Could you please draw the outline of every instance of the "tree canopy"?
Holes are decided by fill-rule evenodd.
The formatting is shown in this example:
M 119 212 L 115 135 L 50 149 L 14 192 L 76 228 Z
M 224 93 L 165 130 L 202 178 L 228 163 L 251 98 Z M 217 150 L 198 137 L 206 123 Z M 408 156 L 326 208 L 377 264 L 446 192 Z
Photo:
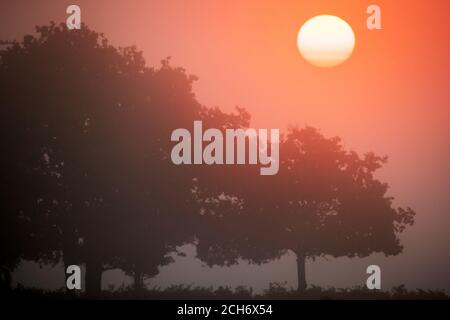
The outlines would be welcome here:
M 354 152 L 344 150 L 338 138 L 326 138 L 314 128 L 292 129 L 280 140 L 280 172 L 273 176 L 259 176 L 257 167 L 249 165 L 223 166 L 175 166 L 170 159 L 170 133 L 176 128 L 190 127 L 195 120 L 202 120 L 205 128 L 249 128 L 251 115 L 240 107 L 233 113 L 222 112 L 219 108 L 207 108 L 198 102 L 193 91 L 194 76 L 188 75 L 184 69 L 171 66 L 169 57 L 156 68 L 147 67 L 142 54 L 135 47 L 117 48 L 111 45 L 104 36 L 84 26 L 79 30 L 68 30 L 63 24 L 37 27 L 35 35 L 26 36 L 19 42 L 4 43 L 0 51 L 1 145 L 4 152 L 1 158 L 2 189 L 0 235 L 0 264 L 4 283 L 10 282 L 10 274 L 24 258 L 42 263 L 86 264 L 86 291 L 95 294 L 101 290 L 101 272 L 111 268 L 120 268 L 134 278 L 136 287 L 144 287 L 144 278 L 156 275 L 160 267 L 172 261 L 168 254 L 184 243 L 193 242 L 197 244 L 199 258 L 209 264 L 230 265 L 242 258 L 257 263 L 268 262 L 290 250 L 297 253 L 300 289 L 306 287 L 304 272 L 305 259 L 323 255 L 340 256 L 366 256 L 376 251 L 391 255 L 402 252 L 399 235 L 413 221 L 414 212 L 410 209 L 394 208 L 392 198 L 387 195 L 388 185 L 375 179 L 374 174 L 387 160 L 370 153 L 360 156 Z
M 408 225 L 412 225 L 415 212 L 410 208 L 394 208 L 393 198 L 387 195 L 388 185 L 376 179 L 374 174 L 388 159 L 368 153 L 361 157 L 356 152 L 344 150 L 338 137 L 326 138 L 316 129 L 308 127 L 302 129 L 296 128 L 289 131 L 280 142 L 280 170 L 278 175 L 271 177 L 248 177 L 243 174 L 244 169 L 234 175 L 230 172 L 226 175 L 230 180 L 239 181 L 232 189 L 222 191 L 229 197 L 221 197 L 219 192 L 205 219 L 212 228 L 206 229 L 199 240 L 199 257 L 211 265 L 228 265 L 237 262 L 239 258 L 246 259 L 256 263 L 263 263 L 280 256 L 290 249 L 297 257 L 298 267 L 299 290 L 306 289 L 305 267 L 305 259 L 328 255 L 333 256 L 364 257 L 376 252 L 381 252 L 387 255 L 396 255 L 402 251 L 399 235 Z M 234 208 L 223 210 L 226 205 Z

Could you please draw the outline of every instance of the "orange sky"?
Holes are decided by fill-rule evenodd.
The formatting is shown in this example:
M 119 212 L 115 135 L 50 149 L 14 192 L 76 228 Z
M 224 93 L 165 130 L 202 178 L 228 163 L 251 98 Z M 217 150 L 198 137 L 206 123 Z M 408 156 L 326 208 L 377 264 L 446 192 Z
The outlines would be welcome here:
M 411 206 L 418 212 L 417 223 L 404 237 L 407 251 L 392 264 L 399 276 L 403 265 L 415 264 L 417 268 L 405 274 L 418 279 L 424 269 L 443 276 L 432 284 L 442 282 L 442 287 L 450 287 L 448 272 L 450 268 L 450 202 L 448 195 L 450 188 L 449 164 L 450 76 L 450 0 L 421 0 L 415 1 L 387 0 L 243 1 L 136 1 L 46 1 L 19 1 L 0 4 L 0 39 L 13 39 L 32 31 L 34 25 L 47 23 L 51 20 L 64 21 L 66 5 L 75 3 L 81 6 L 82 20 L 92 28 L 105 33 L 114 45 L 136 45 L 143 51 L 149 65 L 157 65 L 162 58 L 170 55 L 174 64 L 182 66 L 200 78 L 194 88 L 199 101 L 208 106 L 219 106 L 225 110 L 230 110 L 237 105 L 247 108 L 252 115 L 252 126 L 284 129 L 289 125 L 314 125 L 327 135 L 342 136 L 345 145 L 360 152 L 370 151 L 389 156 L 389 162 L 379 176 L 391 185 L 391 194 L 396 197 L 398 204 Z M 355 32 L 356 46 L 352 57 L 340 67 L 323 69 L 311 66 L 302 59 L 296 47 L 296 39 L 299 28 L 309 18 L 319 14 L 338 15 L 350 24 Z M 382 30 L 369 31 L 366 27 L 366 7 L 371 4 L 378 4 L 382 11 Z

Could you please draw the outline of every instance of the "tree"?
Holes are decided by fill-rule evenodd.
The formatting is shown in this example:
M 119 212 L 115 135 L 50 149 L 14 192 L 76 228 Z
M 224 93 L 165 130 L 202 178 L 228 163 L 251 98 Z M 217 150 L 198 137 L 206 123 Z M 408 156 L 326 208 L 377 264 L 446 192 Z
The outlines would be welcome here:
M 3 114 L 5 138 L 9 139 L 3 146 L 9 150 L 13 142 L 26 133 L 18 153 L 4 159 L 8 163 L 2 169 L 11 172 L 9 182 L 21 186 L 30 182 L 34 192 L 22 192 L 19 188 L 11 189 L 11 195 L 23 197 L 13 205 L 24 204 L 28 206 L 27 215 L 37 218 L 28 228 L 43 241 L 41 257 L 45 253 L 54 264 L 61 259 L 65 266 L 84 263 L 86 267 L 86 292 L 95 295 L 100 292 L 102 272 L 112 268 L 120 268 L 133 277 L 137 288 L 144 286 L 144 278 L 154 276 L 158 271 L 158 267 L 171 261 L 167 254 L 191 239 L 199 207 L 193 196 L 192 190 L 196 179 L 201 174 L 198 168 L 174 166 L 169 158 L 172 145 L 170 134 L 176 128 L 191 127 L 194 120 L 202 119 L 222 126 L 245 120 L 247 114 L 240 108 L 236 114 L 224 114 L 218 109 L 208 109 L 198 103 L 192 90 L 193 76 L 187 75 L 184 69 L 172 67 L 169 59 L 164 59 L 160 68 L 146 68 L 142 54 L 132 47 L 118 49 L 110 45 L 104 36 L 84 26 L 79 30 L 69 30 L 63 25 L 38 26 L 36 36 L 26 36 L 23 41 L 10 43 L 1 53 Z M 4 209 L 23 228 L 25 220 L 18 220 L 20 207 L 13 210 Z M 22 175 L 21 167 L 24 162 L 34 175 L 28 179 Z M 18 247 L 12 262 L 24 259 L 23 249 Z M 13 231 L 14 238 L 26 243 L 31 243 L 21 233 Z M 12 239 L 3 239 L 5 247 L 11 247 Z M 33 261 L 39 257 L 29 256 Z
M 0 170 L 2 178 L 1 186 L 0 217 L 0 263 L 2 284 L 3 288 L 11 289 L 11 274 L 23 259 L 35 260 L 41 264 L 45 264 L 59 259 L 59 254 L 54 244 L 58 231 L 54 225 L 45 223 L 55 207 L 55 203 L 48 196 L 46 187 L 51 178 L 45 173 L 46 163 L 42 137 L 36 130 L 40 124 L 33 120 L 40 118 L 39 110 L 33 107 L 32 101 L 21 89 L 20 83 L 29 81 L 19 55 L 22 50 L 21 46 L 16 42 L 10 43 L 0 42 L 1 46 L 7 46 L 0 51 L 0 94 L 2 105 L 0 109 L 0 146 L 4 152 L 0 160 Z M 45 232 L 36 233 L 36 230 L 45 228 Z M 30 38 L 26 37 L 24 42 L 29 42 Z
M 280 170 L 278 175 L 270 177 L 252 176 L 248 168 L 243 168 L 235 173 L 229 172 L 225 177 L 236 180 L 239 176 L 239 184 L 224 191 L 230 198 L 235 197 L 235 210 L 227 214 L 217 214 L 227 201 L 223 196 L 221 202 L 217 196 L 205 220 L 210 230 L 199 241 L 199 257 L 208 263 L 224 265 L 236 262 L 240 257 L 255 263 L 264 263 L 290 250 L 297 255 L 298 290 L 302 291 L 306 288 L 305 263 L 306 259 L 325 255 L 357 257 L 367 256 L 375 252 L 381 252 L 387 255 L 396 255 L 402 251 L 399 235 L 409 225 L 413 224 L 414 210 L 393 207 L 393 198 L 387 196 L 388 185 L 376 179 L 373 175 L 387 160 L 370 152 L 361 157 L 354 152 L 344 150 L 338 137 L 328 139 L 322 136 L 316 129 L 308 127 L 303 129 L 293 129 L 281 140 L 280 151 Z M 210 255 L 213 250 L 216 254 Z
M 169 174 L 170 160 L 167 156 L 169 146 L 170 128 L 191 123 L 201 109 L 192 92 L 192 83 L 195 79 L 180 68 L 172 68 L 165 59 L 160 69 L 146 68 L 141 54 L 133 47 L 118 49 L 111 46 L 103 36 L 83 26 L 81 30 L 67 30 L 64 25 L 51 25 L 37 28 L 37 36 L 26 36 L 23 41 L 10 43 L 1 53 L 1 61 L 3 142 L 2 146 L 11 152 L 3 158 L 2 169 L 10 173 L 7 181 L 12 199 L 4 209 L 5 226 L 12 227 L 16 221 L 22 228 L 32 215 L 39 217 L 32 229 L 32 233 L 48 240 L 43 247 L 49 252 L 61 252 L 64 265 L 86 263 L 86 290 L 96 295 L 100 290 L 102 270 L 125 266 L 128 251 L 148 247 L 156 257 L 147 261 L 143 255 L 131 262 L 140 273 L 154 274 L 158 263 L 166 263 L 166 250 L 186 240 L 185 228 L 178 228 L 177 232 L 168 232 L 168 228 L 177 228 L 176 215 L 184 214 L 183 202 L 175 203 L 170 201 L 174 191 L 182 198 L 191 193 L 191 182 L 187 175 Z M 12 269 L 24 255 L 23 248 L 14 245 L 14 240 L 32 243 L 15 229 L 11 238 L 2 239 L 2 248 L 18 248 L 2 266 L 10 263 Z M 20 219 L 21 206 L 26 206 L 27 219 Z M 38 211 L 36 203 L 47 204 L 44 214 Z M 122 239 L 121 250 L 114 249 L 118 239 Z M 141 235 L 138 244 L 130 235 Z M 59 261 L 59 255 L 53 255 L 54 262 Z M 164 179 L 172 186 L 163 186 Z M 146 226 L 141 232 L 136 226 Z
M 175 128 L 190 128 L 194 120 L 202 120 L 205 128 L 247 128 L 251 117 L 243 108 L 229 114 L 217 108 L 210 109 L 199 104 L 191 88 L 195 77 L 187 75 L 184 69 L 172 67 L 168 58 L 157 68 L 147 68 L 141 52 L 133 47 L 115 49 L 104 36 L 83 26 L 81 30 L 68 30 L 64 25 L 37 27 L 37 36 L 26 36 L 23 41 L 10 43 L 0 52 L 1 144 L 5 153 L 0 164 L 3 177 L 0 264 L 6 287 L 10 273 L 23 258 L 43 263 L 86 264 L 86 289 L 91 295 L 100 293 L 102 271 L 112 268 L 120 268 L 133 277 L 137 288 L 144 286 L 144 278 L 154 276 L 160 266 L 170 262 L 169 252 L 176 251 L 177 246 L 195 239 L 199 257 L 209 264 L 230 265 L 243 258 L 255 263 L 264 263 L 291 250 L 297 254 L 300 291 L 306 287 L 304 260 L 322 255 L 343 256 L 365 256 L 375 252 L 398 254 L 402 249 L 398 235 L 413 222 L 414 212 L 410 209 L 394 208 L 392 198 L 386 196 L 388 186 L 374 178 L 374 173 L 386 160 L 370 153 L 363 156 L 344 150 L 338 138 L 325 139 L 315 128 L 294 129 L 281 139 L 279 174 L 272 176 L 259 176 L 259 167 L 250 165 L 226 166 L 177 166 L 172 163 L 170 134 Z

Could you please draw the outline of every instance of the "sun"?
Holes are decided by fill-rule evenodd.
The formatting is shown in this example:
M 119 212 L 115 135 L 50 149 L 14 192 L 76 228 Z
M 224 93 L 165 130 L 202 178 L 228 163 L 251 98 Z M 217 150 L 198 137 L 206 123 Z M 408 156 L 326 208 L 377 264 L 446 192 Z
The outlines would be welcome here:
M 354 33 L 350 25 L 345 21 L 337 16 L 327 15 L 320 15 L 312 18 L 305 22 L 299 31 L 297 39 L 297 45 L 300 52 L 304 59 L 313 65 L 320 67 L 334 67 L 346 61 L 351 55 L 354 49 L 355 43 L 355 38 Z

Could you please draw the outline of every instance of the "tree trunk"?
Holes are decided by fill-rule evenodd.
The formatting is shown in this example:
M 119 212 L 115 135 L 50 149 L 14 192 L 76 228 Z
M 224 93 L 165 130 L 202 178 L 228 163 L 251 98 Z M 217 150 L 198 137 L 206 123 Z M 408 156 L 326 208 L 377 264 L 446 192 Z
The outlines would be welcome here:
M 12 290 L 12 280 L 11 273 L 7 268 L 3 268 L 3 266 L 0 270 L 0 291 L 8 291 Z
M 300 294 L 301 293 L 305 291 L 307 286 L 306 279 L 306 256 L 302 253 L 298 252 L 296 253 L 297 257 L 297 268 L 298 282 L 298 286 L 297 290 Z
M 142 290 L 144 286 L 143 279 L 143 274 L 139 271 L 135 271 L 134 276 L 134 288 L 137 292 L 138 291 Z
M 100 296 L 101 290 L 101 280 L 103 271 L 101 262 L 94 260 L 86 263 L 85 280 L 85 285 L 86 295 L 90 298 L 96 298 Z

